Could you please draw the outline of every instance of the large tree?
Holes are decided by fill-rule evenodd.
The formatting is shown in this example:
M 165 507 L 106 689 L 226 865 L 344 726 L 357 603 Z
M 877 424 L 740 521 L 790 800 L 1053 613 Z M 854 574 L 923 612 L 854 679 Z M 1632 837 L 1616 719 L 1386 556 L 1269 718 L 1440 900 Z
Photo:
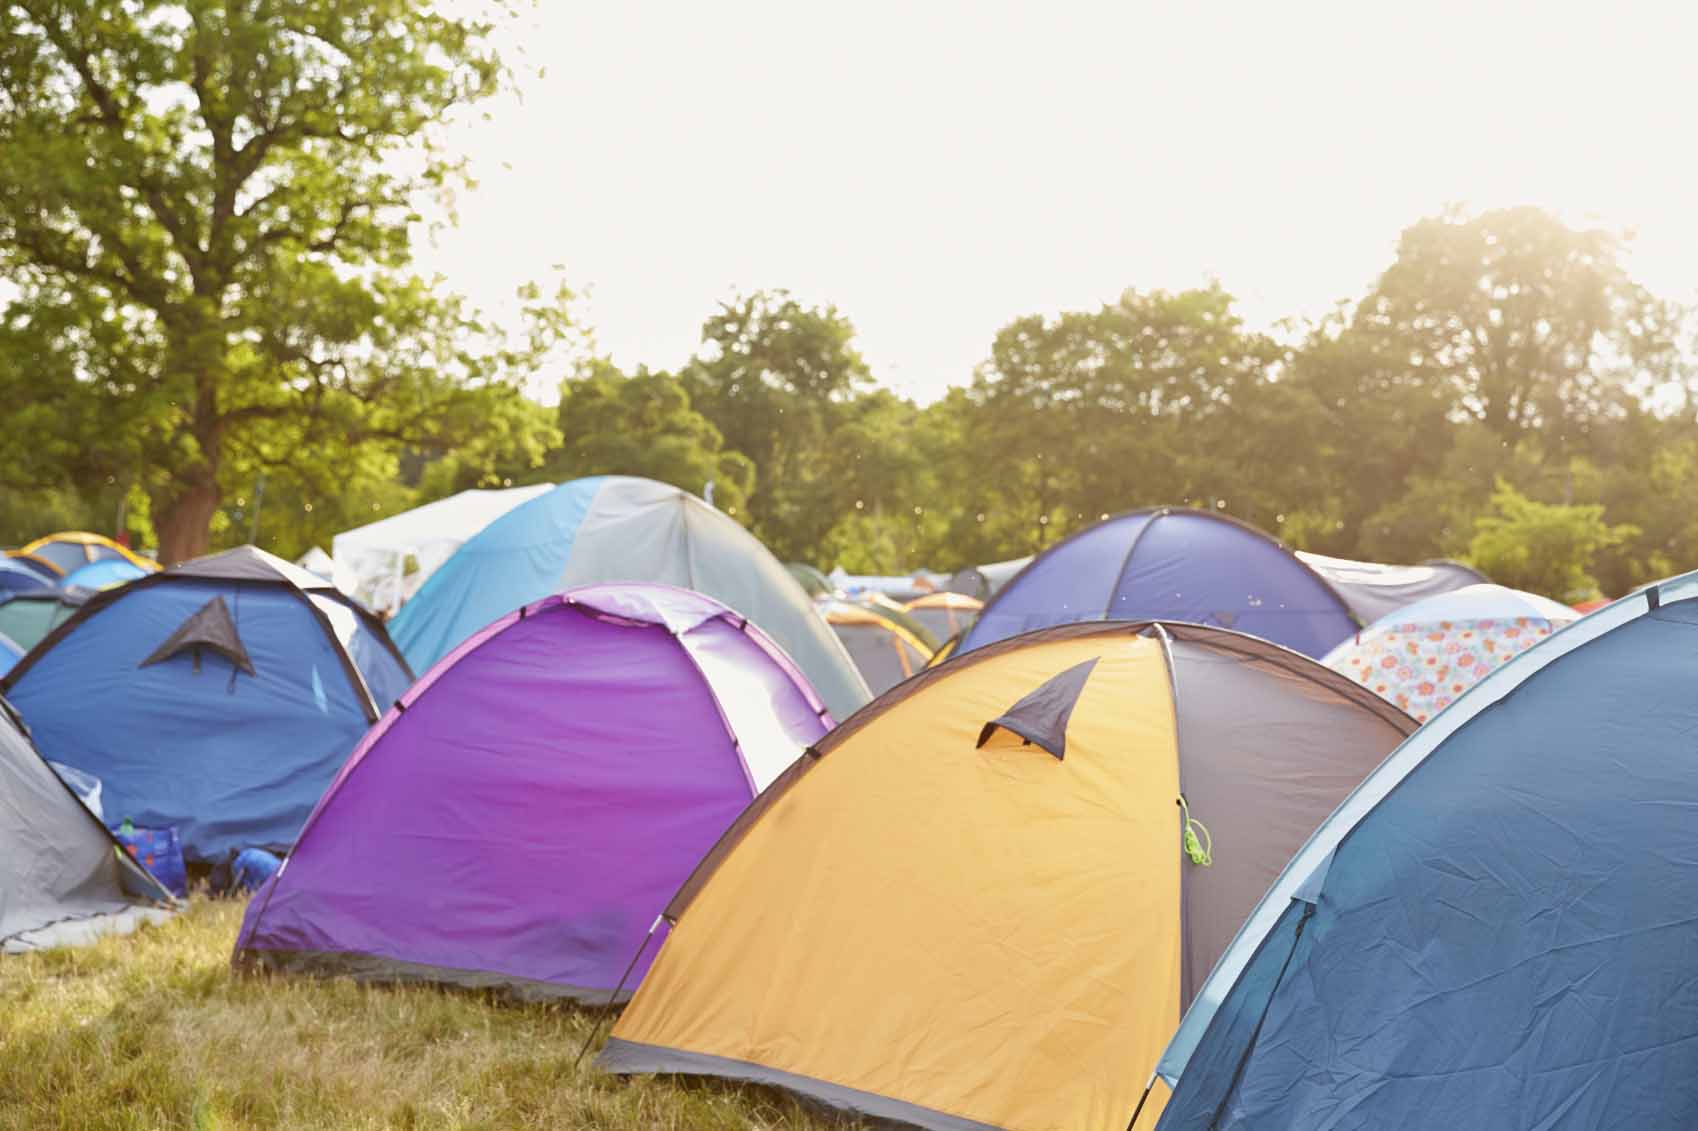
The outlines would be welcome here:
M 549 455 L 540 475 L 555 482 L 595 474 L 642 475 L 700 494 L 712 483 L 714 505 L 741 520 L 747 520 L 747 500 L 755 482 L 755 467 L 743 453 L 728 449 L 715 425 L 692 407 L 684 384 L 673 375 L 642 370 L 627 376 L 606 360 L 588 364 L 585 373 L 561 383 L 557 419 L 563 443 Z
M 64 449 L 60 463 L 10 459 L 0 471 L 11 482 L 113 479 L 138 483 L 151 493 L 162 558 L 171 561 L 203 551 L 224 494 L 259 470 L 384 474 L 403 445 L 449 446 L 454 428 L 511 413 L 510 373 L 534 360 L 534 350 L 498 348 L 454 298 L 409 274 L 411 229 L 426 198 L 454 184 L 460 165 L 441 148 L 439 128 L 452 114 L 498 89 L 502 74 L 485 19 L 444 13 L 416 0 L 0 0 L 0 268 L 16 291 L 0 319 L 0 400 L 34 406 Z
M 849 401 L 872 380 L 866 363 L 854 345 L 854 326 L 834 307 L 808 307 L 783 290 L 756 292 L 725 304 L 702 325 L 702 348 L 681 375 L 694 407 L 715 424 L 729 448 L 747 455 L 758 471 L 749 505 L 756 533 L 783 558 L 809 557 L 837 516 L 821 512 L 821 490 L 827 488 L 825 458 L 834 430 L 847 418 Z

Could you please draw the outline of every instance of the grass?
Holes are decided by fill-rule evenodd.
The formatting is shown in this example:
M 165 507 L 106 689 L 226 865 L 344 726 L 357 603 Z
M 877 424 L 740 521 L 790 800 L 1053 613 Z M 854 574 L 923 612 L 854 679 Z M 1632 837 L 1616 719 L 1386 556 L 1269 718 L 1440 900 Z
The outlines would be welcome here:
M 90 947 L 0 959 L 0 1128 L 232 1131 L 251 1128 L 410 1129 L 452 1131 L 475 1128 L 843 1130 L 844 1126 L 780 1093 L 710 1081 L 607 1077 L 573 1063 L 596 1015 L 571 1005 L 521 1005 L 484 995 L 422 987 L 370 987 L 349 981 L 236 976 L 227 964 L 244 906 L 239 901 L 199 900 L 175 921 Z

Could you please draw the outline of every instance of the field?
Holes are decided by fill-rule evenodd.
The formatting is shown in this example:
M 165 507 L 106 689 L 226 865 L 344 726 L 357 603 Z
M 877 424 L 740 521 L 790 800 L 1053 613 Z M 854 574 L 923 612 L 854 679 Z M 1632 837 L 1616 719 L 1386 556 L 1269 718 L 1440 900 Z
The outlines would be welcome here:
M 369 987 L 350 982 L 237 977 L 227 964 L 244 905 L 236 901 L 200 900 L 174 922 L 95 946 L 0 959 L 0 1129 L 192 1129 L 204 1131 L 269 1128 L 406 1129 L 536 1128 L 841 1130 L 849 1125 L 824 1118 L 780 1094 L 710 1081 L 622 1080 L 572 1065 L 595 1015 L 571 1006 L 515 1005 L 493 997 L 415 987 Z

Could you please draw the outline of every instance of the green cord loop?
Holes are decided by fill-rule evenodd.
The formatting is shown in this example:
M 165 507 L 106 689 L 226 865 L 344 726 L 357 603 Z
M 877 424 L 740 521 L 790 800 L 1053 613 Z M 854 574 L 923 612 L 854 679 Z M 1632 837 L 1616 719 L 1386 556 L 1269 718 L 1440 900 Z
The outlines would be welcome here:
M 1204 824 L 1191 816 L 1185 796 L 1180 795 L 1177 800 L 1183 815 L 1183 848 L 1192 864 L 1206 868 L 1212 865 L 1212 837 Z

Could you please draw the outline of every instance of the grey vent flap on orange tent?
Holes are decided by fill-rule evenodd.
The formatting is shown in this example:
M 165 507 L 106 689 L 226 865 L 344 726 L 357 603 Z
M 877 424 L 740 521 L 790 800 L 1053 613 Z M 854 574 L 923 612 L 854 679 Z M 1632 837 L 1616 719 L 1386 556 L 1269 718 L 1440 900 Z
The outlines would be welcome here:
M 252 676 L 257 673 L 241 640 L 234 621 L 222 596 L 218 596 L 209 601 L 189 617 L 157 648 L 137 666 L 142 667 L 163 662 L 185 651 L 193 653 L 198 671 L 201 652 L 205 650 L 223 656 L 236 668 Z
M 1100 657 L 1079 664 L 1058 674 L 1022 698 L 1002 715 L 985 723 L 976 746 L 983 747 L 1000 728 L 1022 738 L 1028 744 L 1037 745 L 1061 760 L 1065 757 L 1066 729 L 1077 700 Z

